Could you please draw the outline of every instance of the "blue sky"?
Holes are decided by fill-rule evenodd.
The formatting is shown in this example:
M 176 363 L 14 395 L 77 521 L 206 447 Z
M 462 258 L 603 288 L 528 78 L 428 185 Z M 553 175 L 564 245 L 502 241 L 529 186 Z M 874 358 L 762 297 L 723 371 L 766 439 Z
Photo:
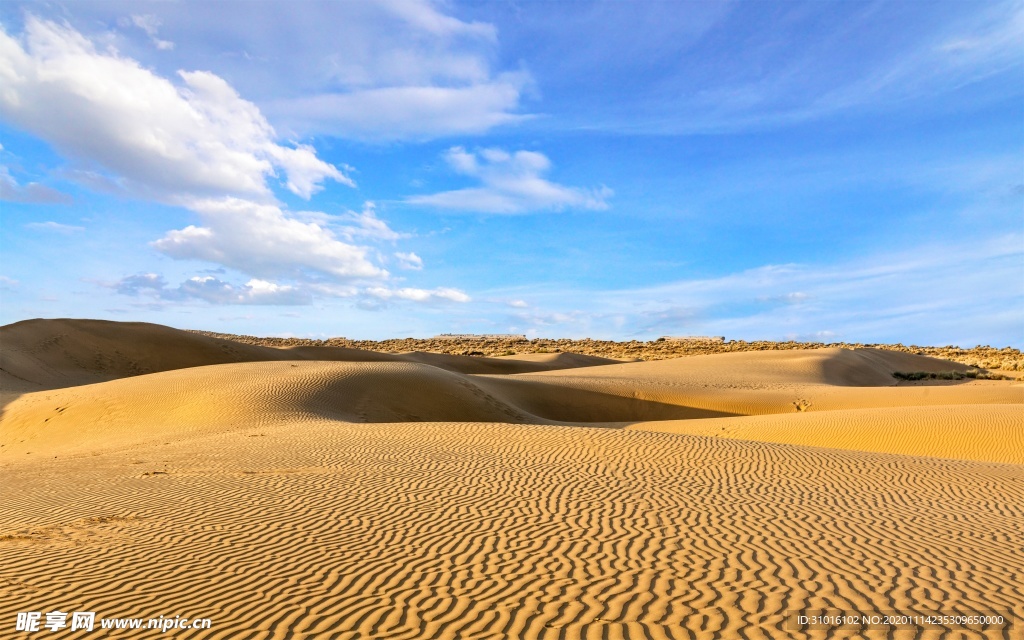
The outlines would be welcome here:
M 648 339 L 662 335 L 711 334 L 728 338 L 1024 346 L 1024 2 L 448 2 L 393 0 L 373 3 L 7 2 L 0 5 L 0 323 L 39 317 L 92 317 L 259 335 L 371 338 L 427 336 L 443 332 L 515 332 L 541 337 Z

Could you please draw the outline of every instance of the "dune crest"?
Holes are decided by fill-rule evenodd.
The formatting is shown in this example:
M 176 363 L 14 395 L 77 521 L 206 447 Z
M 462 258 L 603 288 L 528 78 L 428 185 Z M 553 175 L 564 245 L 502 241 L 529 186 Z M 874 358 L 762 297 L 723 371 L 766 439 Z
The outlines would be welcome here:
M 590 356 L 579 356 L 570 358 L 524 359 L 469 357 L 430 353 L 382 353 L 342 347 L 292 347 L 278 348 L 246 344 L 148 323 L 128 323 L 97 320 L 56 319 L 52 320 L 29 320 L 0 327 L 0 386 L 0 390 L 20 392 L 76 386 L 165 371 L 220 364 L 295 360 L 355 362 L 405 362 L 426 364 L 446 370 L 467 373 L 511 374 L 612 363 L 609 359 Z

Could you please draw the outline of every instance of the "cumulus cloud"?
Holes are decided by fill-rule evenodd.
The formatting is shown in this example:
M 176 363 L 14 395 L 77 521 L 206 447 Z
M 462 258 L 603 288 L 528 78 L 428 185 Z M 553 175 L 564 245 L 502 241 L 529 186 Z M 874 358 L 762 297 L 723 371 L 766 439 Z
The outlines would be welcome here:
M 412 252 L 405 253 L 401 252 L 397 252 L 393 255 L 399 260 L 399 266 L 404 269 L 411 270 L 422 270 L 423 266 L 423 260 L 416 254 Z
M 6 166 L 0 166 L 0 200 L 11 202 L 35 204 L 67 204 L 73 201 L 71 196 L 36 182 L 32 182 L 22 185 L 17 182 Z
M 240 287 L 211 276 L 197 276 L 187 279 L 176 287 L 170 287 L 163 276 L 153 273 L 146 273 L 126 277 L 114 284 L 113 288 L 120 294 L 131 296 L 150 296 L 163 301 L 176 302 L 197 300 L 219 305 L 302 305 L 311 304 L 312 298 L 310 293 L 292 285 L 285 285 L 253 278 Z
M 116 286 L 123 294 L 152 296 L 161 302 L 201 300 L 217 304 L 306 304 L 315 296 L 357 295 L 358 288 L 390 280 L 389 272 L 377 264 L 384 255 L 366 244 L 397 241 L 410 236 L 391 229 L 369 202 L 362 211 L 331 215 L 318 211 L 291 212 L 273 195 L 276 184 L 307 200 L 330 180 L 355 187 L 344 170 L 320 159 L 311 144 L 283 143 L 260 109 L 221 77 L 208 71 L 178 71 L 177 77 L 166 78 L 110 47 L 104 48 L 67 24 L 26 16 L 24 31 L 14 37 L 0 27 L 0 118 L 44 140 L 72 161 L 64 176 L 95 189 L 118 192 L 184 207 L 198 216 L 198 223 L 172 230 L 150 244 L 155 250 L 175 259 L 198 260 L 233 269 L 250 279 L 242 286 L 209 275 L 197 276 L 173 287 L 154 274 L 127 277 Z M 484 25 L 447 20 L 443 15 L 405 1 L 396 3 L 395 13 L 428 32 L 454 38 L 491 39 L 494 33 Z M 369 297 L 427 302 L 469 300 L 467 295 L 455 289 L 377 288 Z M 19 186 L 5 168 L 0 175 L 0 193 L 12 199 L 58 200 L 62 197 L 40 185 Z M 134 15 L 130 22 L 156 40 L 160 17 Z M 32 229 L 67 233 L 81 229 L 54 222 L 30 224 Z M 397 252 L 401 268 L 419 269 L 423 263 L 416 254 Z M 479 74 L 466 70 L 465 82 Z
M 273 202 L 267 179 L 282 171 L 286 188 L 302 197 L 310 197 L 326 179 L 353 184 L 341 171 L 317 158 L 312 146 L 283 146 L 274 142 L 274 131 L 254 105 L 244 100 L 222 79 L 208 72 L 181 72 L 178 86 L 114 52 L 102 52 L 72 28 L 29 17 L 22 44 L 0 31 L 0 83 L 0 114 L 52 143 L 87 166 L 98 166 L 114 174 L 106 185 L 121 183 L 133 192 L 179 203 L 198 213 L 206 224 L 172 231 L 153 245 L 172 257 L 208 260 L 263 277 L 295 273 L 306 268 L 339 277 L 384 277 L 387 273 L 367 261 L 365 249 L 339 241 L 329 229 L 295 220 Z M 0 179 L 0 190 L 13 191 L 13 181 L 6 172 Z
M 585 189 L 563 186 L 541 177 L 552 168 L 549 159 L 539 152 L 519 151 L 512 153 L 496 148 L 484 149 L 478 152 L 470 152 L 461 147 L 453 147 L 445 153 L 445 160 L 456 173 L 478 179 L 482 186 L 442 192 L 434 194 L 407 197 L 406 201 L 412 204 L 459 211 L 506 214 L 571 208 L 604 209 L 608 208 L 607 199 L 614 193 L 606 185 L 595 189 Z
M 128 191 L 176 202 L 185 197 L 208 197 L 226 194 L 269 200 L 272 195 L 266 181 L 283 171 L 285 188 L 307 199 L 328 179 L 351 185 L 352 181 L 337 168 L 317 158 L 313 149 L 307 145 L 285 146 L 275 141 L 276 133 L 255 105 L 245 100 L 223 79 L 206 71 L 179 72 L 176 84 L 112 50 L 102 51 L 75 29 L 28 15 L 23 35 L 17 40 L 0 28 L 0 116 L 45 140 L 89 170 L 100 168 L 113 174 Z
M 262 204 L 239 198 L 222 198 L 191 201 L 188 206 L 203 217 L 204 226 L 191 225 L 183 229 L 170 231 L 162 238 L 152 243 L 154 248 L 173 258 L 202 260 L 217 263 L 258 277 L 269 278 L 286 277 L 301 278 L 312 272 L 343 279 L 388 277 L 387 271 L 376 266 L 367 258 L 367 248 L 343 242 L 330 229 L 315 222 L 304 222 L 288 216 L 278 205 Z

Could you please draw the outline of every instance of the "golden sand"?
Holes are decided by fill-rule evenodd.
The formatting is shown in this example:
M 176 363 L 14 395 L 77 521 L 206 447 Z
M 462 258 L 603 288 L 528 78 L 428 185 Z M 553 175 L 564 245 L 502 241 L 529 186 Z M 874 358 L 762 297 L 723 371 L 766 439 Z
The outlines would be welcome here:
M 427 353 L 384 354 L 351 349 L 246 345 L 152 325 L 36 320 L 0 328 L 4 400 L 0 429 L 0 624 L 7 634 L 18 611 L 89 610 L 105 617 L 175 615 L 211 618 L 212 629 L 189 631 L 187 638 L 844 638 L 1016 637 L 1024 626 L 1024 385 L 1014 381 L 896 383 L 892 371 L 950 371 L 957 364 L 885 350 L 822 349 L 719 354 L 652 362 L 616 363 L 588 356 L 553 354 L 516 358 L 473 358 Z M 1014 630 L 835 629 L 797 632 L 786 623 L 789 614 L 823 608 L 853 612 L 1011 611 L 1018 619 Z M 119 631 L 110 637 L 155 637 L 161 633 Z M 82 634 L 65 629 L 39 637 L 74 638 Z

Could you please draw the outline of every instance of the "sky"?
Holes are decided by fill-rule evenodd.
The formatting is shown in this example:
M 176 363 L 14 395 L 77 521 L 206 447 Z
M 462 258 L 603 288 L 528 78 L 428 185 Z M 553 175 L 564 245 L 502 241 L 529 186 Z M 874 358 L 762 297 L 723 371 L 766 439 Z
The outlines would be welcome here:
M 251 335 L 375 339 L 455 333 L 516 333 L 534 337 L 645 340 L 665 335 L 724 335 L 728 339 L 1024 347 L 1024 2 L 807 2 L 431 2 L 74 1 L 0 4 L 0 324 L 40 317 L 100 318 Z

